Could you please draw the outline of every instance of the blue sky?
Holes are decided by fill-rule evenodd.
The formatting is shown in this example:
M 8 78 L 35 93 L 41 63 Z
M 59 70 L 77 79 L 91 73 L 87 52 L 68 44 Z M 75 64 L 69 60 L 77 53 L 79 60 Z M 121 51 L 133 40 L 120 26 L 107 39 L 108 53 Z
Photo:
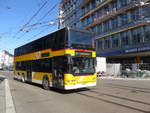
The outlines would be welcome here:
M 37 25 L 37 24 L 31 28 L 30 27 L 26 27 L 32 25 L 38 22 L 52 22 L 58 17 L 58 13 L 59 5 L 60 0 L 48 0 L 47 4 L 43 7 L 43 8 L 23 30 L 22 32 L 21 29 L 23 26 L 23 25 L 27 23 L 31 18 L 39 9 L 47 0 L 0 0 L 0 50 L 6 50 L 12 54 L 14 53 L 14 50 L 15 48 L 27 43 L 38 38 L 56 30 L 57 30 L 58 26 L 56 25 L 49 26 L 48 23 Z M 39 21 L 39 19 L 43 17 L 49 10 L 51 10 L 46 17 Z M 53 9 L 53 10 L 50 9 L 54 8 Z M 56 8 L 55 6 L 56 4 Z

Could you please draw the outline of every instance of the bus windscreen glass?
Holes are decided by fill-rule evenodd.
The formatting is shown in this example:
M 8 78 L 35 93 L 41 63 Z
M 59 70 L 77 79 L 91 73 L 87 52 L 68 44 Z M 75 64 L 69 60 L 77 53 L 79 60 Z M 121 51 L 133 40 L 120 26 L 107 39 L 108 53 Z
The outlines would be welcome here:
M 71 45 L 70 46 L 74 48 L 93 48 L 92 45 L 92 38 L 94 38 L 94 34 L 92 33 L 80 31 L 72 30 L 70 30 L 70 36 L 69 34 L 70 38 L 70 43 Z
M 76 57 L 74 58 L 73 59 L 73 71 L 74 75 L 89 74 L 93 74 L 95 71 L 95 60 L 92 58 L 88 58 L 84 57 L 80 58 L 82 57 Z

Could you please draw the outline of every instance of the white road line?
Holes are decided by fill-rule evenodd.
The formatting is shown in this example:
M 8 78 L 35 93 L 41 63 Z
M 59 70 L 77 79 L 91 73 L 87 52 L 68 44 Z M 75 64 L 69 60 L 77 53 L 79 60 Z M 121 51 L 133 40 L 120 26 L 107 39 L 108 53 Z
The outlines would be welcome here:
M 5 95 L 6 99 L 5 97 L 6 101 L 6 113 L 16 113 L 14 106 L 13 100 L 12 97 L 10 90 L 9 83 L 8 84 L 8 79 L 5 79 Z

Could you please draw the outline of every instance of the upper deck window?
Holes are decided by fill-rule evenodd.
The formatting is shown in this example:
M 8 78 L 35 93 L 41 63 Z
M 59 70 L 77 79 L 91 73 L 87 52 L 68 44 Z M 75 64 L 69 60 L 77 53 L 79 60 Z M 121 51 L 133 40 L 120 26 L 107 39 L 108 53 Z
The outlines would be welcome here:
M 92 42 L 93 44 L 92 39 L 93 37 L 94 39 L 94 34 L 92 33 L 82 31 L 72 30 L 71 28 L 70 33 L 69 37 L 70 36 L 69 38 L 70 42 L 70 46 L 73 47 L 77 47 L 78 49 L 78 47 L 82 48 L 86 47 L 87 48 L 92 48 Z

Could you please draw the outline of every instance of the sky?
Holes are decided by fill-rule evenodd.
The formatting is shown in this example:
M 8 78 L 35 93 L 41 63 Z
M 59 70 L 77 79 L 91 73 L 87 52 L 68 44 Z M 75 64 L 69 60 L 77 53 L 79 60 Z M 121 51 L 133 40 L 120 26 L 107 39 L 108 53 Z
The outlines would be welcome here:
M 6 50 L 12 54 L 14 54 L 14 49 L 18 47 L 41 37 L 52 32 L 56 31 L 58 28 L 58 24 L 53 24 L 59 21 L 57 21 L 57 20 L 59 12 L 59 4 L 60 0 L 0 0 L 0 50 Z

